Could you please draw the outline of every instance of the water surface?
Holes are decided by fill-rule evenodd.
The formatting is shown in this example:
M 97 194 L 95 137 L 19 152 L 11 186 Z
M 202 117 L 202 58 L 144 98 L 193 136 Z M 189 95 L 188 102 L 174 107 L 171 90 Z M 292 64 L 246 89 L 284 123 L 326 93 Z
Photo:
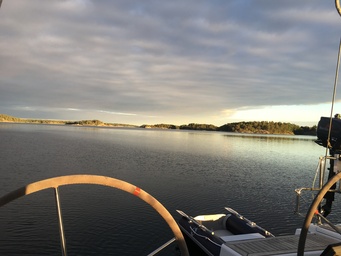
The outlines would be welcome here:
M 78 174 L 92 174 L 108 176 L 126 181 L 140 187 L 158 199 L 170 212 L 175 218 L 179 217 L 175 210 L 180 209 L 191 215 L 223 212 L 225 206 L 231 207 L 276 235 L 285 234 L 292 234 L 297 226 L 301 226 L 303 219 L 293 214 L 294 204 L 294 189 L 303 186 L 310 186 L 316 169 L 318 157 L 325 154 L 325 149 L 315 144 L 314 137 L 308 136 L 243 135 L 234 133 L 193 131 L 82 127 L 48 125 L 0 124 L 0 161 L 0 196 L 4 194 L 32 182 L 61 175 Z M 60 188 L 68 251 L 69 255 L 145 255 L 173 237 L 170 229 L 154 210 L 136 197 L 118 190 L 94 185 L 77 185 Z M 52 190 L 46 190 L 20 199 L 0 208 L 0 255 L 60 255 L 60 247 L 57 220 Z M 168 255 L 176 249 L 172 247 L 161 255 Z

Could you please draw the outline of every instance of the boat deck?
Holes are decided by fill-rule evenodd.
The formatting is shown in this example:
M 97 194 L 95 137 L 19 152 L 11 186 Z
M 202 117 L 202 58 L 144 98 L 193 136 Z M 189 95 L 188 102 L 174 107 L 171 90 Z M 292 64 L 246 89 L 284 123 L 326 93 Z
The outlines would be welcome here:
M 225 245 L 229 247 L 238 253 L 243 256 L 263 256 L 272 255 L 291 254 L 296 255 L 298 246 L 299 235 L 288 235 L 290 236 L 272 237 L 274 238 L 259 239 L 240 241 L 225 242 Z M 308 234 L 306 242 L 305 251 L 322 251 L 330 244 L 337 243 L 341 241 L 339 240 L 321 235 L 317 234 Z

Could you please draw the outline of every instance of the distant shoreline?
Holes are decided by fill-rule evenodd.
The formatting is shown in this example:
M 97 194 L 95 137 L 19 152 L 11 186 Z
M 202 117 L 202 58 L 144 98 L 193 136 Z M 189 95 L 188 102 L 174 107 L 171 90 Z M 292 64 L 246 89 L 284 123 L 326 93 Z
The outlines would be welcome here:
M 27 119 L 14 117 L 4 114 L 0 114 L 0 122 L 5 123 L 30 124 L 40 124 L 59 125 L 74 126 L 93 127 L 132 128 L 155 129 L 170 129 L 189 130 L 230 132 L 254 134 L 263 134 L 286 135 L 309 135 L 316 136 L 316 126 L 311 127 L 305 126 L 300 126 L 289 123 L 276 122 L 262 121 L 228 123 L 220 127 L 210 124 L 203 124 L 191 123 L 187 125 L 182 125 L 178 126 L 170 124 L 153 124 L 155 125 L 144 124 L 140 126 L 127 124 L 115 123 L 106 123 L 96 119 L 92 120 L 71 121 L 44 119 Z

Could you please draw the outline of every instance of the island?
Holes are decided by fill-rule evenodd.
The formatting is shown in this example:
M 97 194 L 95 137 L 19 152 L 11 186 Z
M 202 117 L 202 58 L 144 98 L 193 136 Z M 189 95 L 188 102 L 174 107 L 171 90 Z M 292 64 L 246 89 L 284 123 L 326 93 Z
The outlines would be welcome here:
M 274 134 L 297 135 L 309 135 L 316 136 L 317 126 L 315 125 L 311 127 L 305 126 L 300 126 L 295 124 L 283 122 L 263 121 L 237 122 L 225 124 L 221 126 L 217 126 L 210 124 L 205 124 L 191 123 L 178 126 L 171 124 L 145 124 L 138 126 L 129 124 L 113 123 L 106 123 L 96 119 L 92 120 L 71 121 L 67 120 L 33 119 L 19 118 L 4 114 L 0 114 L 0 122 L 26 123 L 31 124 L 47 124 L 62 125 L 85 126 L 112 127 L 125 127 L 134 128 L 157 129 L 175 129 L 188 130 L 211 131 L 232 132 L 241 133 L 264 134 Z

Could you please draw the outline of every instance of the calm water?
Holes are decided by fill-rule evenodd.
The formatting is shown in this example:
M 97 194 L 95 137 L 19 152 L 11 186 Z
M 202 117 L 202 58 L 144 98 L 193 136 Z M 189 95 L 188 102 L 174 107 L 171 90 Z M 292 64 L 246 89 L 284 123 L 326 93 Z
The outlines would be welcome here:
M 318 157 L 325 154 L 325 149 L 313 143 L 314 137 L 284 136 L 254 136 L 215 132 L 200 132 L 169 130 L 124 129 L 53 126 L 46 125 L 0 124 L 0 196 L 31 182 L 56 176 L 72 174 L 90 174 L 103 175 L 121 179 L 140 187 L 158 199 L 170 212 L 175 218 L 179 218 L 175 210 L 180 209 L 191 215 L 223 212 L 223 206 L 231 207 L 276 235 L 293 233 L 296 227 L 302 225 L 303 219 L 293 214 L 295 187 L 311 186 L 317 163 Z M 131 195 L 115 189 L 90 185 L 63 186 L 60 189 L 68 251 L 68 255 L 145 255 L 173 237 L 166 223 L 146 203 Z M 20 199 L 0 208 L 0 255 L 60 255 L 59 235 L 52 190 L 46 190 Z M 175 247 L 171 247 L 161 255 L 169 255 L 175 251 Z

